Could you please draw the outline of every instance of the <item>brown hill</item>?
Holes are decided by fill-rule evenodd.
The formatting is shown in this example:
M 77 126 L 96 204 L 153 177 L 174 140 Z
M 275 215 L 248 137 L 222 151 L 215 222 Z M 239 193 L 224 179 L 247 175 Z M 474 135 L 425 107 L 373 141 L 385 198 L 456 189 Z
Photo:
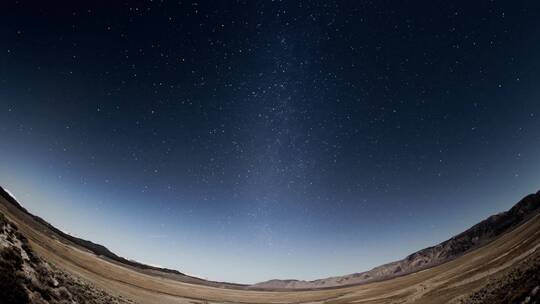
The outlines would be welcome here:
M 61 231 L 40 217 L 32 214 L 27 210 L 13 197 L 4 189 L 0 186 L 0 196 L 2 197 L 25 216 L 30 218 L 38 224 L 44 226 L 40 228 L 54 235 L 58 238 L 83 248 L 97 255 L 115 262 L 141 270 L 149 272 L 155 272 L 171 276 L 184 281 L 194 283 L 211 285 L 211 286 L 234 287 L 244 287 L 248 285 L 220 282 L 210 281 L 191 276 L 184 274 L 177 270 L 170 269 L 151 266 L 121 257 L 115 254 L 103 245 L 97 244 L 91 241 L 72 236 Z
M 528 195 L 507 211 L 491 216 L 463 232 L 437 245 L 423 249 L 413 253 L 401 260 L 382 265 L 365 272 L 355 273 L 343 276 L 332 277 L 310 281 L 292 280 L 272 280 L 251 285 L 260 288 L 299 289 L 332 287 L 358 284 L 387 279 L 422 270 L 454 259 L 493 240 L 502 234 L 519 225 L 538 212 L 540 208 L 540 191 L 535 194 Z
M 0 285 L 0 303 L 27 303 L 28 298 L 32 303 L 164 303 L 176 304 L 241 303 L 279 303 L 332 304 L 367 303 L 376 304 L 405 303 L 426 304 L 437 303 L 470 304 L 540 303 L 540 192 L 526 197 L 510 210 L 489 218 L 461 234 L 441 244 L 419 251 L 400 261 L 376 268 L 370 272 L 380 278 L 353 284 L 346 284 L 304 289 L 258 288 L 226 283 L 212 282 L 154 268 L 138 267 L 94 253 L 95 247 L 85 248 L 90 243 L 70 241 L 17 205 L 0 195 L 0 220 Z M 409 269 L 400 268 L 400 273 L 392 273 L 397 269 L 408 265 Z

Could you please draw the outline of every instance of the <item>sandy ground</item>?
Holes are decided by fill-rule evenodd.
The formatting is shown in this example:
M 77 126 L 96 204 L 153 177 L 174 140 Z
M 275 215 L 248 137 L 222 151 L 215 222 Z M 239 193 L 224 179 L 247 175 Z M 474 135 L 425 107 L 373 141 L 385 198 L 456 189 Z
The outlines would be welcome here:
M 389 280 L 350 287 L 304 291 L 278 291 L 274 290 L 262 291 L 220 288 L 186 283 L 163 276 L 146 273 L 108 261 L 82 249 L 65 243 L 55 238 L 45 229 L 8 204 L 0 197 L 0 211 L 19 226 L 19 230 L 28 238 L 33 249 L 44 259 L 58 267 L 93 284 L 115 296 L 121 296 L 139 303 L 329 303 L 459 303 L 460 299 L 508 272 L 514 266 L 540 253 L 540 213 L 522 225 L 487 245 L 447 263 L 422 271 Z

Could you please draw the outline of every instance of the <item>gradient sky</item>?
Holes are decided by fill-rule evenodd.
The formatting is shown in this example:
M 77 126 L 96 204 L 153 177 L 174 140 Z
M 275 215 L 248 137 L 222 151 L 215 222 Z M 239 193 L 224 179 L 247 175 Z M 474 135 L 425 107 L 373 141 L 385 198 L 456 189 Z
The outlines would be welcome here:
M 444 240 L 488 216 L 509 208 L 525 195 L 540 189 L 540 4 L 535 1 L 231 1 L 186 2 L 132 1 L 50 4 L 43 1 L 1 1 L 0 14 L 0 184 L 13 192 L 24 206 L 67 232 L 103 244 L 123 257 L 176 269 L 210 279 L 249 283 L 275 278 L 313 279 L 365 270 Z

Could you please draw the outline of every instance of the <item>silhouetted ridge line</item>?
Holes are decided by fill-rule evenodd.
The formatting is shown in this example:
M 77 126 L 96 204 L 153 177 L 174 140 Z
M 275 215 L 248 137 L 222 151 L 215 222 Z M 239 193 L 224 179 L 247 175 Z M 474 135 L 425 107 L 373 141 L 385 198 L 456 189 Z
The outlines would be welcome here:
M 401 260 L 382 265 L 365 272 L 351 274 L 343 276 L 332 277 L 310 281 L 292 280 L 272 280 L 252 285 L 259 288 L 283 288 L 306 289 L 353 285 L 387 279 L 415 272 L 441 264 L 456 258 L 472 250 L 482 246 L 523 223 L 539 211 L 540 207 L 540 190 L 536 193 L 528 195 L 522 199 L 509 210 L 489 217 L 461 233 L 437 245 L 420 250 L 409 255 Z
M 13 205 L 23 212 L 31 216 L 35 220 L 49 229 L 56 234 L 64 238 L 73 243 L 91 251 L 92 252 L 97 255 L 103 256 L 115 261 L 138 268 L 145 269 L 151 269 L 171 273 L 183 275 L 184 274 L 176 270 L 169 269 L 150 266 L 120 257 L 112 252 L 104 246 L 90 241 L 75 237 L 65 233 L 55 227 L 40 217 L 32 214 L 18 203 L 17 200 L 1 187 L 0 188 L 0 194 Z
M 179 275 L 198 281 L 218 284 L 224 284 L 242 287 L 247 285 L 232 283 L 227 283 L 210 281 L 187 275 L 177 270 L 152 266 L 141 263 L 121 257 L 112 252 L 104 246 L 93 242 L 69 235 L 58 229 L 40 217 L 32 214 L 25 208 L 8 192 L 0 186 L 0 195 L 14 206 L 37 222 L 64 239 L 88 250 L 99 256 L 102 256 L 114 261 L 139 269 L 146 270 L 152 270 L 172 274 Z
M 382 265 L 365 272 L 351 274 L 310 281 L 293 280 L 272 280 L 251 285 L 209 281 L 186 275 L 176 270 L 156 267 L 140 263 L 120 257 L 101 245 L 66 234 L 39 217 L 31 214 L 23 207 L 6 191 L 0 186 L 0 195 L 13 206 L 50 231 L 72 243 L 88 250 L 95 254 L 134 268 L 145 270 L 152 270 L 181 276 L 195 283 L 205 284 L 213 286 L 230 287 L 238 287 L 256 289 L 304 289 L 308 290 L 322 288 L 340 287 L 360 284 L 388 279 L 426 269 L 452 260 L 484 245 L 492 241 L 501 235 L 512 230 L 532 217 L 540 211 L 540 191 L 534 194 L 527 195 L 507 211 L 496 214 L 489 217 L 461 233 L 437 245 L 426 248 L 413 253 L 401 260 Z

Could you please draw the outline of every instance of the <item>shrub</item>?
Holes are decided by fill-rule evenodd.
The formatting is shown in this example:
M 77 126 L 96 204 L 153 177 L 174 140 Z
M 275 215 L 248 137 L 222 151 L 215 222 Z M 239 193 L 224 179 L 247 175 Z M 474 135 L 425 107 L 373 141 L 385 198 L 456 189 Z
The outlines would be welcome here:
M 0 253 L 0 257 L 6 262 L 12 265 L 15 270 L 22 270 L 23 260 L 19 249 L 15 247 L 8 247 L 3 249 Z
M 0 227 L 5 226 L 3 225 L 7 224 L 7 219 L 4 214 L 0 212 Z
M 12 264 L 3 261 L 0 264 L 0 295 L 1 303 L 8 304 L 22 304 L 29 303 L 29 299 L 27 294 L 22 284 L 21 279 L 16 276 L 15 270 Z
M 41 262 L 39 258 L 34 252 L 28 243 L 29 242 L 22 242 L 21 248 L 26 252 L 30 260 L 33 264 L 38 264 Z
M 62 286 L 57 290 L 58 296 L 61 300 L 67 300 L 71 301 L 71 295 L 67 289 L 63 286 Z

